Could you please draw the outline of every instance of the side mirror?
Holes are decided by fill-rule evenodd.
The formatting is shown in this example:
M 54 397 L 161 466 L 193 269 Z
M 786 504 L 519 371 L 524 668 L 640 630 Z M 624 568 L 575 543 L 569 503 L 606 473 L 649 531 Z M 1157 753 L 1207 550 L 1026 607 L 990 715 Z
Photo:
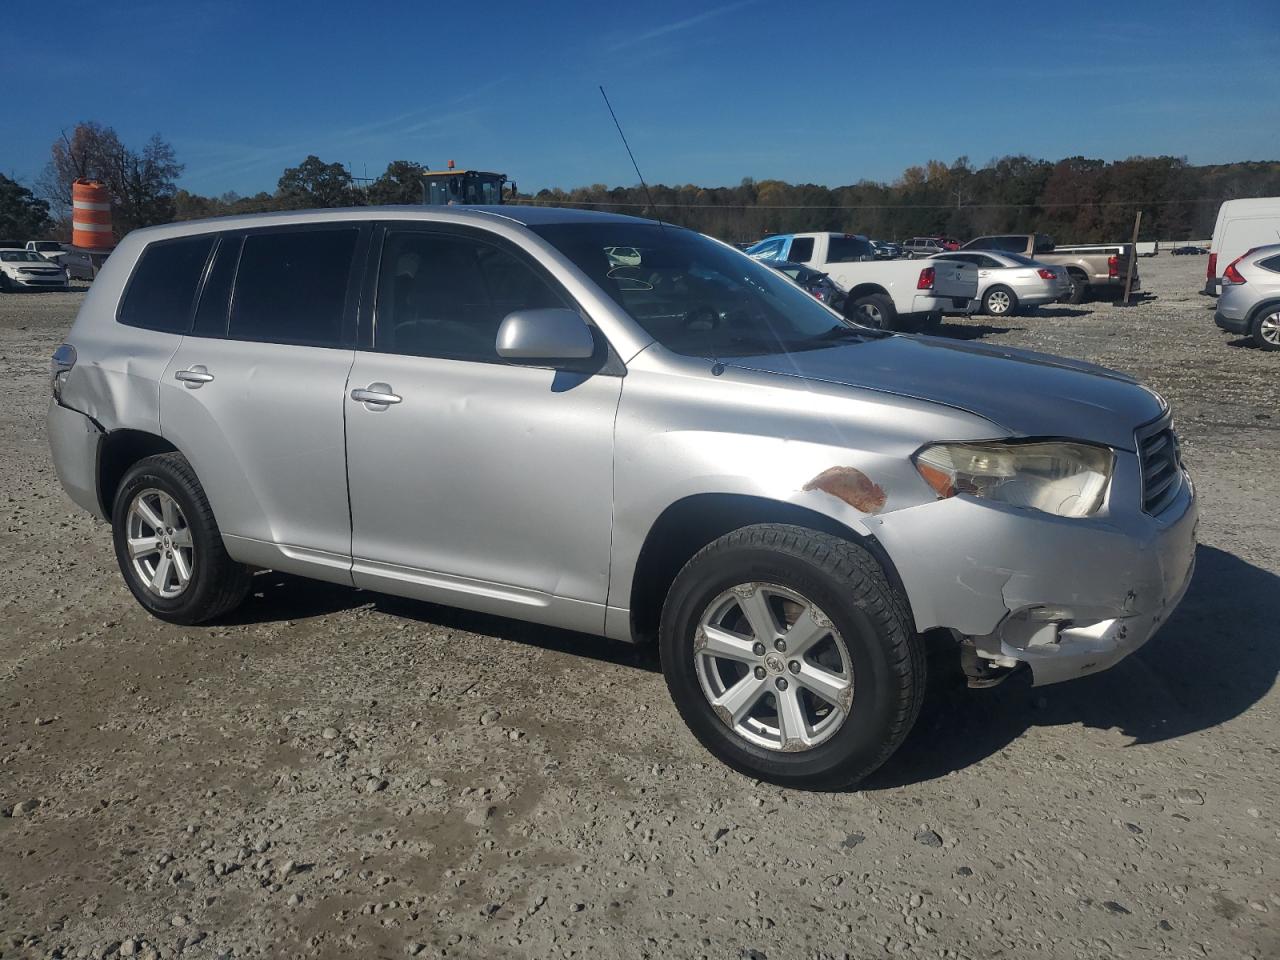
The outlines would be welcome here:
M 499 327 L 496 339 L 496 350 L 499 356 L 505 359 L 530 362 L 536 361 L 551 362 L 589 359 L 595 354 L 595 341 L 587 324 L 576 311 L 564 308 L 547 308 L 514 311 L 506 316 Z

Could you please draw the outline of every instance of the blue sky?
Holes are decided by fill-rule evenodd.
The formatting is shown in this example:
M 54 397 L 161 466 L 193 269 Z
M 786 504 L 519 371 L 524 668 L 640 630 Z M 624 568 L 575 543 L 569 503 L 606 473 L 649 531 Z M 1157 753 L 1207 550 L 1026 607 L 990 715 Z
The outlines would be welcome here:
M 746 176 L 834 184 L 896 177 L 906 165 L 967 155 L 977 164 L 1010 152 L 1054 159 L 1078 154 L 1114 160 L 1136 154 L 1181 154 L 1194 163 L 1280 158 L 1280 99 L 1273 66 L 1280 43 L 1280 2 L 1129 2 L 1094 6 L 1011 3 L 687 2 L 356 3 L 198 2 L 83 3 L 64 1 L 7 19 L 0 57 L 10 89 L 0 113 L 0 170 L 31 183 L 60 130 L 90 118 L 115 127 L 127 143 L 139 146 L 155 131 L 172 142 L 186 168 L 181 185 L 200 193 L 272 191 L 282 169 L 313 153 L 374 177 L 393 158 L 502 170 L 527 190 L 594 183 L 633 184 L 636 180 L 596 89 L 603 82 L 650 182 L 732 185 Z

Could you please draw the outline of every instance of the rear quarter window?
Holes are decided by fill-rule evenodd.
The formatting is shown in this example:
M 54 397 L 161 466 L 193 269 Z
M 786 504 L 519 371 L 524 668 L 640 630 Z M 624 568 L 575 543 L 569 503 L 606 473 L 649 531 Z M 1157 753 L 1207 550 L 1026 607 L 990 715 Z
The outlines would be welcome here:
M 215 235 L 206 235 L 153 242 L 144 248 L 126 290 L 116 318 L 122 324 L 156 331 L 183 334 L 190 328 L 196 292 L 215 240 Z
M 233 339 L 328 347 L 343 345 L 343 319 L 353 257 L 359 232 L 357 228 L 337 228 L 270 232 L 245 236 L 236 272 L 228 336 Z
M 1258 260 L 1257 265 L 1270 271 L 1280 273 L 1280 255 L 1276 255 L 1262 260 Z
M 869 241 L 848 237 L 830 237 L 829 242 L 827 261 L 832 263 L 851 262 L 857 262 L 864 258 L 874 256 Z

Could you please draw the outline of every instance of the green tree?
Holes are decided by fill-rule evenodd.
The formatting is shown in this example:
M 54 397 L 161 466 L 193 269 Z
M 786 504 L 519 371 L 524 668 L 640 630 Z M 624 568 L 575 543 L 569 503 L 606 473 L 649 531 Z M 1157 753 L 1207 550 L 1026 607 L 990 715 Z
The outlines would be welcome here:
M 422 176 L 427 167 L 412 161 L 399 160 L 389 163 L 384 173 L 369 186 L 367 193 L 367 202 L 376 205 L 405 204 L 420 204 L 422 199 Z
M 354 186 L 352 177 L 341 163 L 324 163 L 316 155 L 309 155 L 299 166 L 286 169 L 279 179 L 276 196 L 280 206 L 285 209 L 324 208 L 358 205 L 362 198 Z
M 50 225 L 49 205 L 45 200 L 36 198 L 30 190 L 14 180 L 0 173 L 0 235 L 8 239 L 21 240 L 40 236 Z

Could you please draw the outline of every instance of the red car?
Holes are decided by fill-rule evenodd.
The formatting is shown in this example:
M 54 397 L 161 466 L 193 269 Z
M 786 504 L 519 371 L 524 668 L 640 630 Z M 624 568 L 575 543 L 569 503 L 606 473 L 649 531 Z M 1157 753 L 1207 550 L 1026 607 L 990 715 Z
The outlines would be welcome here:
M 937 237 L 936 240 L 943 248 L 949 251 L 959 250 L 960 245 L 959 241 L 953 238 L 947 237 Z

